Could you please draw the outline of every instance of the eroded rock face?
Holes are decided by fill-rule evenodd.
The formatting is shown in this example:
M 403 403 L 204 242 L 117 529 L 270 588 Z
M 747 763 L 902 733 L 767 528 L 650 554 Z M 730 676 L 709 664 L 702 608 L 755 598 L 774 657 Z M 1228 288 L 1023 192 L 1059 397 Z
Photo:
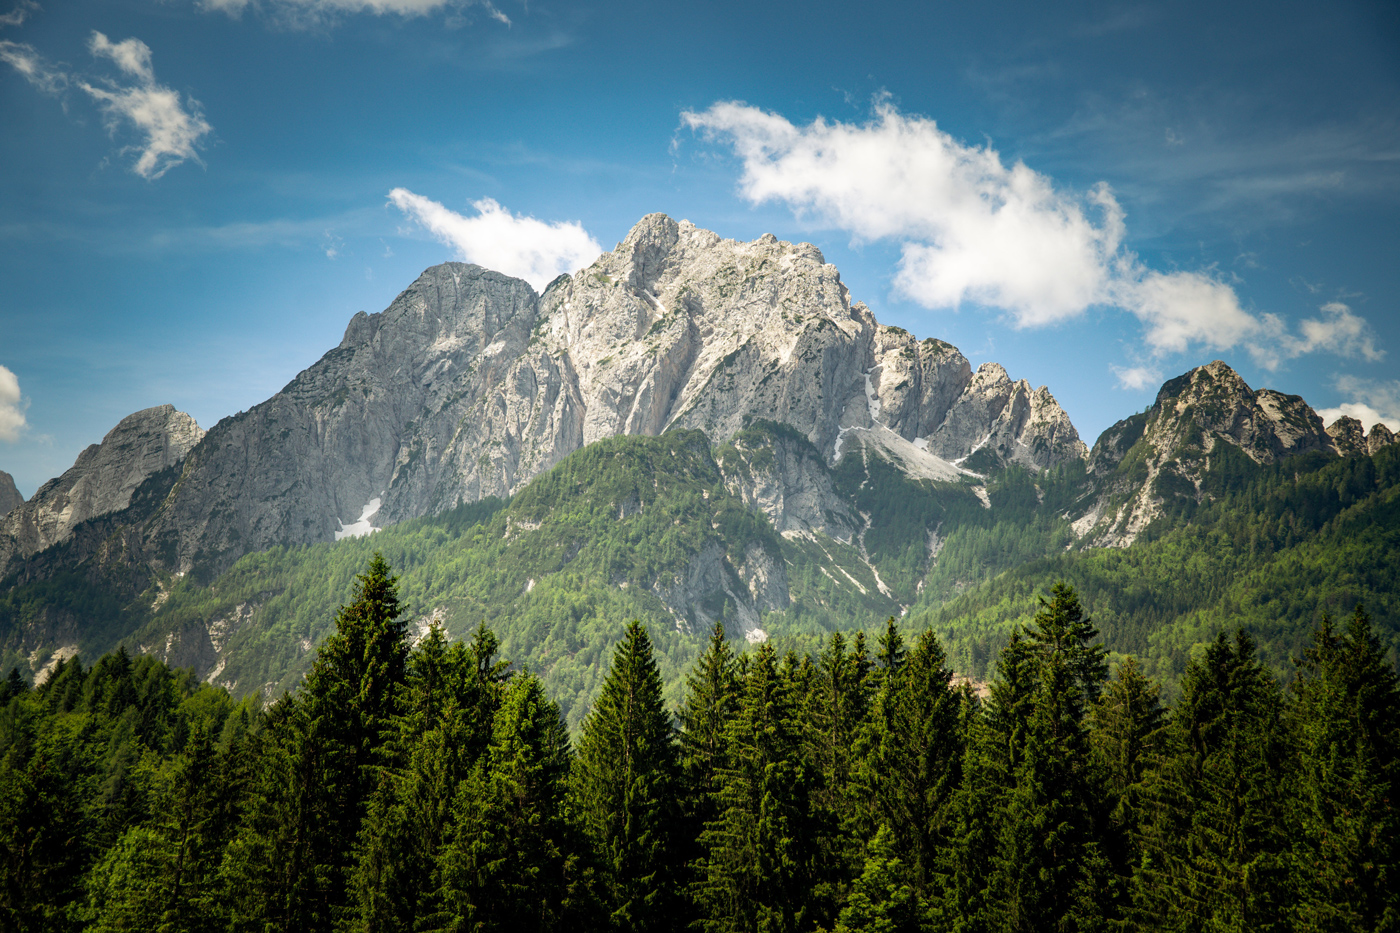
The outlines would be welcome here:
M 1338 452 L 1355 444 L 1347 424 L 1333 432 L 1324 429 L 1320 416 L 1299 397 L 1265 389 L 1254 391 L 1227 363 L 1215 361 L 1164 383 L 1151 410 L 1122 421 L 1103 433 L 1090 456 L 1089 467 L 1096 493 L 1086 511 L 1075 517 L 1075 528 L 1085 546 L 1128 546 L 1163 510 L 1163 505 L 1170 497 L 1185 496 L 1201 499 L 1201 479 L 1224 443 L 1259 463 L 1272 463 L 1283 457 L 1308 451 Z
M 1326 432 L 1333 440 L 1334 445 L 1338 453 L 1343 456 L 1363 454 L 1367 453 L 1367 442 L 1363 426 L 1359 420 L 1347 416 L 1343 416 L 1326 428 Z
M 23 504 L 24 499 L 16 487 L 12 475 L 0 470 L 0 519 L 16 507 Z
M 167 404 L 139 411 L 123 419 L 97 444 L 87 447 L 65 474 L 42 485 L 31 499 L 13 508 L 0 520 L 0 576 L 13 559 L 22 558 L 67 539 L 76 525 L 87 520 L 126 508 L 138 486 L 153 474 L 178 464 L 202 438 L 205 432 L 186 414 Z
M 1366 439 L 1366 453 L 1373 454 L 1382 448 L 1396 442 L 1397 436 L 1383 423 L 1374 424 Z

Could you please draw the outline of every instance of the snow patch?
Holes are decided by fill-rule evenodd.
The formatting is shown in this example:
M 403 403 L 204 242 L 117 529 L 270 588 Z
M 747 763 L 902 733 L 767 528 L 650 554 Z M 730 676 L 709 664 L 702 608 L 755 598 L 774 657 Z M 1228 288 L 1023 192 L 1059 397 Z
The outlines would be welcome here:
M 358 537 L 365 536 L 379 529 L 372 525 L 371 520 L 383 503 L 381 497 L 374 497 L 363 507 L 359 519 L 355 522 L 347 525 L 339 521 L 340 529 L 336 531 L 334 537 L 338 541 L 348 537 Z

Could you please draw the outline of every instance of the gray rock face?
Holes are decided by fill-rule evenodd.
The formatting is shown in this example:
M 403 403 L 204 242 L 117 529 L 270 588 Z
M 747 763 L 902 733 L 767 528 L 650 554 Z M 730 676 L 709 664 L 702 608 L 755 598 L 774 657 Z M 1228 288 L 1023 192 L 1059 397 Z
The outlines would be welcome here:
M 184 414 L 168 404 L 140 411 L 124 418 L 97 444 L 87 447 L 65 474 L 42 485 L 31 499 L 12 509 L 0 521 L 0 575 L 14 558 L 22 558 L 67 539 L 75 527 L 83 521 L 126 508 L 138 486 L 155 473 L 178 464 L 205 434 L 188 414 Z
M 878 449 L 917 475 L 951 480 L 962 472 L 956 463 L 981 449 L 1039 470 L 1087 453 L 1067 417 L 1047 391 L 1012 381 L 1001 367 L 987 363 L 974 375 L 965 357 L 948 344 L 880 326 L 862 303 L 852 304 L 838 273 L 812 244 L 788 244 L 768 235 L 744 244 L 655 213 L 644 218 L 617 248 L 574 276 L 561 276 L 538 297 L 525 282 L 467 264 L 449 263 L 428 269 L 382 313 L 353 317 L 341 343 L 274 397 L 215 426 L 186 459 L 178 485 L 144 531 L 146 557 L 179 572 L 223 570 L 242 554 L 271 546 L 330 540 L 494 495 L 505 496 L 593 440 L 620 434 L 655 435 L 673 427 L 700 428 L 717 443 L 735 434 L 751 416 L 787 423 L 808 439 L 820 456 L 834 461 L 844 449 Z M 812 525 L 810 479 L 793 460 L 792 490 L 779 494 L 771 484 L 751 493 L 782 513 L 793 502 L 795 525 Z M 819 519 L 843 534 L 850 518 Z
M 1237 373 L 1222 361 L 1215 361 L 1164 383 L 1151 410 L 1118 423 L 1103 433 L 1090 455 L 1089 468 L 1096 492 L 1086 511 L 1076 517 L 1074 526 L 1084 546 L 1127 546 L 1161 513 L 1167 497 L 1186 495 L 1201 499 L 1201 479 L 1222 444 L 1238 449 L 1257 463 L 1272 463 L 1283 457 L 1312 450 L 1334 453 L 1351 451 L 1356 443 L 1349 425 L 1336 426 L 1336 433 L 1324 429 L 1320 417 L 1301 398 L 1267 389 L 1252 390 Z
M 1384 423 L 1376 423 L 1372 428 L 1366 439 L 1366 453 L 1373 454 L 1382 448 L 1396 442 L 1397 437 Z
M 1354 418 L 1343 416 L 1326 428 L 1326 433 L 1332 438 L 1335 449 L 1341 456 L 1367 454 L 1367 441 L 1362 423 Z
M 851 502 L 836 493 L 830 472 L 817 449 L 796 431 L 790 433 L 780 430 L 754 430 L 741 432 L 719 452 L 719 461 L 727 489 L 751 508 L 765 513 L 779 534 L 802 533 L 820 533 L 850 544 L 864 525 Z
M 24 499 L 16 487 L 12 475 L 0 470 L 0 519 L 16 507 L 24 503 Z

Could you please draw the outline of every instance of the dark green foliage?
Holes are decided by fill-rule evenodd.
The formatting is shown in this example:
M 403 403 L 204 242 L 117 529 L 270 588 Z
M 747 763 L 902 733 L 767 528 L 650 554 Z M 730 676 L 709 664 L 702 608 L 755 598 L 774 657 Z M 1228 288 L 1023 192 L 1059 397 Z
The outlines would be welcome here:
M 1289 822 L 1297 828 L 1290 882 L 1299 900 L 1297 929 L 1312 931 L 1400 929 L 1400 919 L 1393 892 L 1400 875 L 1400 693 L 1394 668 L 1386 663 L 1364 611 L 1358 606 L 1341 633 L 1326 616 L 1314 632 L 1314 645 L 1301 661 L 1302 675 L 1295 683 L 1288 712 L 1298 753 L 1296 809 Z
M 987 702 L 954 682 L 942 644 L 931 630 L 907 633 L 888 619 L 871 659 L 863 637 L 830 636 L 813 656 L 780 655 L 770 644 L 735 656 L 718 626 L 689 676 L 676 733 L 647 631 L 636 621 L 624 627 L 576 746 L 540 677 L 509 669 L 490 630 L 479 625 L 470 642 L 452 642 L 435 624 L 409 649 L 389 566 L 370 559 L 302 688 L 263 709 L 147 658 L 114 651 L 90 667 L 64 660 L 37 689 L 19 684 L 0 708 L 0 931 L 306 931 L 763 931 L 1396 930 L 1400 694 L 1395 670 L 1362 611 L 1339 628 L 1324 617 L 1286 692 L 1259 658 L 1249 635 L 1219 636 L 1191 662 L 1170 712 L 1132 657 L 1108 681 L 1106 655 L 1073 590 L 1057 585 L 1001 653 Z
M 564 797 L 569 758 L 567 733 L 556 705 L 549 701 L 538 678 L 526 674 L 510 679 L 496 713 L 491 744 L 469 778 L 458 786 L 452 829 L 441 859 L 442 886 L 440 894 L 445 929 L 533 933 L 566 928 L 566 901 L 570 887 L 569 868 L 575 851 L 565 827 Z
M 704 929 L 715 931 L 767 930 L 786 933 L 809 928 L 822 906 L 811 901 L 819 871 L 816 862 L 822 830 L 820 815 L 812 813 L 811 798 L 817 776 L 803 754 L 803 737 L 792 665 L 780 662 L 772 648 L 761 646 L 743 681 L 737 712 L 726 729 L 726 761 L 720 773 L 719 816 L 708 824 L 700 840 L 705 852 L 702 874 L 695 882 L 694 900 L 701 906 Z
M 1272 675 L 1256 656 L 1253 640 L 1242 631 L 1232 639 L 1222 633 L 1188 669 L 1159 760 L 1146 779 L 1139 842 L 1143 854 L 1133 881 L 1138 921 L 1144 928 L 1165 930 L 1213 928 L 1263 931 L 1287 928 L 1288 919 L 1287 855 L 1290 841 L 1286 788 L 1291 778 L 1281 696 Z
M 612 665 L 584 725 L 572 766 L 570 785 L 573 814 L 590 846 L 599 871 L 599 896 L 612 928 L 622 931 L 652 931 L 670 927 L 674 919 L 679 845 L 672 838 L 678 825 L 679 765 L 671 720 L 662 703 L 662 684 L 645 628 L 633 620 L 615 650 Z

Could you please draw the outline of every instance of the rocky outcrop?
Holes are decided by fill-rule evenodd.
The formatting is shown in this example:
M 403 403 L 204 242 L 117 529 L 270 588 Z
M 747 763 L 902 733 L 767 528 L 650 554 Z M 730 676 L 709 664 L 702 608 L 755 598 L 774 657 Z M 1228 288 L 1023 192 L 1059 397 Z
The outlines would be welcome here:
M 1074 527 L 1085 546 L 1127 546 L 1160 514 L 1169 500 L 1182 497 L 1202 501 L 1202 478 L 1219 455 L 1222 444 L 1239 451 L 1256 463 L 1267 463 L 1312 450 L 1331 454 L 1359 451 L 1359 423 L 1334 425 L 1334 430 L 1325 430 L 1320 417 L 1301 397 L 1266 389 L 1254 390 L 1225 362 L 1215 361 L 1164 383 L 1150 411 L 1122 421 L 1103 433 L 1088 460 L 1094 491 L 1075 518 Z
M 1372 426 L 1370 433 L 1366 436 L 1366 452 L 1370 454 L 1376 453 L 1383 447 L 1396 443 L 1397 437 L 1385 424 L 1379 422 Z
M 154 474 L 179 464 L 204 436 L 204 431 L 186 414 L 167 404 L 139 411 L 121 420 L 100 442 L 85 449 L 66 473 L 40 487 L 30 500 L 9 511 L 0 521 L 0 576 L 15 559 L 25 557 L 68 539 L 76 526 L 91 519 L 126 509 L 138 487 Z
M 1343 416 L 1326 428 L 1326 433 L 1332 438 L 1335 449 L 1343 456 L 1367 454 L 1367 442 L 1363 425 L 1359 420 L 1347 416 Z
M 849 544 L 854 541 L 863 524 L 852 503 L 837 492 L 829 469 L 818 451 L 802 434 L 787 426 L 771 422 L 756 422 L 719 449 L 717 458 L 728 490 L 752 509 L 764 512 L 780 534 L 795 532 L 820 533 Z
M 15 485 L 12 475 L 0 470 L 0 518 L 2 518 L 15 508 L 24 503 L 24 498 Z

